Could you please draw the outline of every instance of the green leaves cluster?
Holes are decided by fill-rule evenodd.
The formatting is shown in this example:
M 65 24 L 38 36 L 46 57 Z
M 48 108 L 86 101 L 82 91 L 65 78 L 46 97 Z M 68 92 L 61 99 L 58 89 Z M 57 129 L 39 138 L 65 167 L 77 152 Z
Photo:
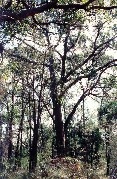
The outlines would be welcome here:
M 109 101 L 111 102 L 104 103 L 99 110 L 99 120 L 103 120 L 105 118 L 107 122 L 115 122 L 113 121 L 117 120 L 117 101 Z

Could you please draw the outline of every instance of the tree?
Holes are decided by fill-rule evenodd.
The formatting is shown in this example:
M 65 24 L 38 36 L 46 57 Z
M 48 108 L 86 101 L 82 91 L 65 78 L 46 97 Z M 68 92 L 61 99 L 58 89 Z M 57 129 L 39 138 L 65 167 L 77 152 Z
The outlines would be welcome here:
M 87 32 L 86 28 L 89 28 L 86 21 L 88 19 L 82 16 L 88 15 L 84 12 L 81 17 L 80 12 L 76 13 L 61 12 L 59 15 L 58 12 L 53 12 L 53 18 L 51 13 L 45 16 L 44 20 L 50 19 L 55 21 L 57 14 L 60 18 L 62 23 L 52 26 L 51 24 L 47 24 L 43 25 L 42 29 L 40 29 L 40 34 L 46 38 L 44 43 L 46 46 L 44 53 L 46 50 L 46 56 L 44 65 L 47 71 L 50 75 L 47 82 L 50 92 L 50 97 L 52 102 L 53 116 L 52 114 L 55 129 L 56 133 L 56 143 L 57 155 L 63 155 L 65 148 L 65 140 L 67 133 L 68 128 L 79 105 L 84 99 L 91 94 L 93 90 L 98 84 L 102 74 L 109 68 L 116 65 L 116 59 L 112 59 L 105 55 L 105 51 L 111 46 L 113 49 L 114 45 L 113 42 L 116 38 L 116 33 L 110 27 L 106 33 L 104 32 L 105 24 L 103 21 L 99 20 L 100 14 L 92 28 L 95 33 L 94 37 L 89 36 L 84 34 Z M 73 105 L 71 109 L 67 115 L 65 120 L 62 112 L 63 106 L 62 101 L 64 100 L 65 96 L 69 94 L 69 90 L 75 86 L 77 87 L 79 84 L 79 92 L 78 90 L 77 101 Z M 35 60 L 24 58 L 19 55 L 15 54 L 11 54 L 10 56 L 21 60 L 25 60 L 30 63 L 30 62 L 34 64 L 39 64 Z M 51 39 L 52 35 L 53 33 L 54 38 L 57 38 L 54 45 Z M 115 33 L 113 37 L 109 32 L 110 28 L 111 29 Z M 37 28 L 40 27 L 39 24 L 35 22 Z M 59 46 L 61 46 L 61 50 L 57 50 Z M 75 22 L 79 19 L 79 23 Z M 80 49 L 78 53 L 76 49 Z M 83 84 L 85 80 L 85 85 Z M 51 30 L 53 27 L 53 31 Z
M 74 121 L 74 116 L 81 102 L 88 96 L 92 95 L 99 84 L 101 78 L 107 69 L 111 69 L 112 67 L 117 65 L 117 59 L 107 55 L 106 51 L 111 48 L 115 48 L 115 41 L 117 37 L 116 31 L 113 25 L 114 23 L 114 17 L 109 19 L 108 13 L 102 16 L 102 12 L 115 8 L 117 6 L 111 6 L 107 7 L 95 3 L 98 1 L 92 1 L 90 0 L 81 4 L 73 3 L 69 4 L 66 0 L 66 5 L 61 1 L 56 2 L 54 1 L 46 3 L 41 3 L 37 7 L 33 4 L 23 4 L 24 1 L 20 1 L 19 5 L 12 2 L 8 9 L 4 10 L 1 16 L 1 22 L 5 21 L 4 28 L 4 32 L 7 37 L 13 39 L 20 41 L 18 47 L 13 50 L 6 50 L 7 55 L 16 65 L 13 71 L 19 79 L 20 87 L 20 108 L 22 112 L 20 116 L 24 121 L 24 114 L 28 120 L 29 134 L 29 148 L 30 158 L 29 165 L 30 171 L 36 167 L 37 159 L 37 153 L 38 131 L 42 112 L 44 111 L 48 112 L 53 121 L 53 127 L 55 131 L 55 148 L 57 152 L 57 156 L 61 156 L 66 155 L 65 151 L 67 145 L 66 142 L 68 132 L 71 122 Z M 25 43 L 25 45 L 28 45 L 29 49 L 24 48 L 18 48 L 23 44 L 25 40 L 23 40 L 24 36 L 30 37 L 33 42 L 33 45 Z M 70 90 L 74 88 L 76 92 L 76 97 L 68 109 L 68 104 L 70 100 Z M 19 127 L 21 142 L 22 140 L 22 130 L 23 124 L 21 119 Z M 112 28 L 110 25 L 107 30 L 106 27 L 108 23 L 112 23 Z M 93 17 L 93 12 L 98 16 Z M 95 9 L 99 10 L 97 14 L 95 11 Z M 98 21 L 93 22 L 96 17 Z M 93 35 L 88 35 L 90 31 Z M 29 16 L 33 16 L 30 20 Z M 23 145 L 20 143 L 21 149 Z M 40 16 L 35 16 L 40 13 Z M 18 149 L 18 142 L 16 147 Z M 17 10 L 17 16 L 15 15 Z M 19 37 L 21 33 L 22 37 Z M 65 101 L 67 97 L 67 102 Z
M 48 11 L 52 12 L 52 9 L 56 11 L 56 10 L 60 11 L 64 11 L 68 12 L 73 10 L 76 11 L 80 10 L 84 10 L 87 12 L 88 12 L 92 10 L 106 10 L 108 11 L 117 8 L 116 3 L 116 1 L 112 1 L 110 5 L 110 6 L 105 6 L 103 0 L 101 2 L 94 0 L 82 1 L 79 3 L 78 3 L 74 1 L 70 1 L 70 3 L 66 0 L 65 2 L 60 0 L 57 1 L 57 0 L 52 1 L 43 3 L 38 3 L 40 4 L 35 3 L 35 1 L 28 1 L 24 0 L 15 2 L 11 0 L 5 4 L 1 3 L 1 12 L 0 21 L 1 23 L 5 21 L 7 22 L 11 22 L 13 23 L 17 21 L 21 21 L 24 20 L 29 17 L 35 18 L 34 16 L 38 14 L 41 14 Z
M 110 123 L 109 122 L 115 123 L 114 122 L 116 121 L 117 117 L 117 102 L 115 101 L 110 101 L 108 102 L 103 104 L 99 110 L 99 114 L 100 118 L 98 119 L 103 120 L 105 116 L 106 119 L 106 122 Z
M 56 132 L 56 145 L 58 153 L 57 155 L 62 155 L 61 150 L 63 153 L 65 145 L 64 141 L 66 137 L 67 133 L 68 127 L 73 119 L 73 117 L 80 103 L 86 96 L 90 95 L 99 82 L 101 76 L 105 71 L 107 69 L 115 65 L 117 59 L 111 61 L 105 54 L 106 49 L 109 48 L 111 41 L 113 41 L 113 37 L 108 39 L 105 38 L 105 34 L 101 34 L 104 24 L 99 24 L 102 25 L 94 28 L 97 32 L 95 39 L 91 40 L 89 37 L 91 43 L 87 46 L 85 42 L 87 37 L 82 34 L 83 29 L 78 29 L 79 26 L 77 24 L 73 25 L 72 20 L 70 16 L 67 17 L 71 20 L 71 24 L 64 27 L 63 29 L 57 26 L 58 30 L 59 39 L 62 38 L 62 41 L 59 40 L 58 42 L 62 47 L 63 51 L 57 51 L 58 43 L 53 51 L 54 47 L 52 48 L 50 39 L 49 34 L 49 29 L 47 29 L 47 40 L 49 48 L 49 67 L 51 84 L 50 89 L 50 96 L 52 100 L 53 106 L 54 123 Z M 78 84 L 81 85 L 81 89 L 84 88 L 83 93 L 81 91 L 79 86 L 78 99 L 69 113 L 65 120 L 62 114 L 62 110 L 63 106 L 62 101 L 69 91 L 73 86 L 77 86 Z M 76 54 L 78 52 L 74 50 L 80 47 L 80 50 L 85 49 L 85 52 Z M 73 31 L 78 32 L 78 34 L 72 35 Z M 85 87 L 83 84 L 83 80 L 85 80 Z M 63 32 L 61 34 L 62 29 Z M 52 49 L 52 53 L 51 50 Z
M 24 155 L 24 147 L 26 147 L 26 152 L 27 152 L 26 156 L 29 157 L 29 168 L 30 171 L 34 171 L 36 167 L 37 163 L 37 159 L 38 147 L 39 137 L 41 141 L 41 139 L 40 135 L 41 123 L 42 107 L 43 109 L 42 100 L 43 94 L 45 86 L 44 78 L 43 77 L 45 73 L 44 72 L 44 66 L 39 64 L 34 66 L 29 62 L 28 64 L 27 61 L 22 61 L 22 57 L 18 55 L 18 51 L 23 49 L 19 46 L 18 50 L 15 47 L 15 55 L 9 51 L 8 51 L 6 55 L 8 61 L 4 68 L 4 74 L 3 76 L 8 73 L 8 78 L 6 81 L 7 90 L 5 94 L 6 96 L 6 101 L 5 101 L 7 105 L 6 120 L 9 128 L 8 133 L 9 131 L 8 150 L 8 158 L 11 159 L 15 158 L 15 165 L 14 162 L 15 168 L 20 167 L 21 167 L 21 162 L 22 158 Z M 25 52 L 25 55 L 29 48 L 24 48 Z M 20 60 L 20 62 L 16 61 L 16 58 Z M 14 132 L 14 127 L 15 129 L 15 135 Z M 24 53 L 24 51 L 21 52 Z M 28 51 L 27 53 L 29 55 Z M 11 57 L 12 54 L 12 59 Z M 23 60 L 25 59 L 24 57 Z M 29 152 L 29 156 L 28 155 Z
M 102 105 L 99 110 L 99 119 L 103 125 L 105 129 L 105 135 L 106 151 L 107 167 L 107 175 L 109 175 L 110 169 L 110 164 L 111 160 L 110 162 L 111 155 L 110 140 L 111 142 L 110 138 L 112 137 L 110 137 L 112 134 L 112 126 L 116 123 L 117 115 L 117 101 L 109 101 L 107 104 L 107 102 Z M 102 121 L 105 119 L 105 122 Z

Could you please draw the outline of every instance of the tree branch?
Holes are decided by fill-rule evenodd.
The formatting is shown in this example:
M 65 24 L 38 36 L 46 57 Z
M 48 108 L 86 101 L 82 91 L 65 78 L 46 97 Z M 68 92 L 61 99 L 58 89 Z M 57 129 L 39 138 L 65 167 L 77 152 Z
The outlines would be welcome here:
M 68 125 L 72 119 L 74 114 L 75 114 L 76 110 L 78 106 L 83 100 L 84 98 L 85 100 L 85 97 L 90 95 L 92 90 L 95 88 L 98 83 L 100 79 L 102 74 L 109 68 L 113 66 L 117 66 L 117 59 L 116 59 L 112 60 L 112 61 L 107 63 L 98 69 L 102 70 L 100 72 L 100 73 L 97 78 L 96 82 L 93 83 L 90 87 L 91 88 L 86 89 L 79 99 L 78 100 L 76 104 L 74 106 L 71 112 L 68 116 L 65 122 L 64 127 L 65 131 L 67 129 Z
M 27 9 L 22 9 L 18 12 L 13 12 L 10 10 L 4 10 L 1 6 L 0 15 L 0 22 L 5 22 L 5 21 L 14 23 L 14 22 L 19 20 L 21 21 L 27 18 L 35 15 L 41 13 L 45 12 L 52 9 L 55 9 L 67 11 L 70 9 L 76 11 L 80 9 L 82 9 L 88 11 L 92 9 L 95 10 L 93 9 L 98 9 L 109 10 L 117 8 L 117 6 L 108 6 L 110 7 L 102 6 L 90 6 L 88 9 L 88 6 L 92 4 L 95 0 L 89 0 L 89 1 L 83 4 L 73 4 L 75 3 L 67 4 L 59 4 L 55 1 L 49 2 L 42 5 L 42 3 L 40 6 L 28 9 L 26 8 Z

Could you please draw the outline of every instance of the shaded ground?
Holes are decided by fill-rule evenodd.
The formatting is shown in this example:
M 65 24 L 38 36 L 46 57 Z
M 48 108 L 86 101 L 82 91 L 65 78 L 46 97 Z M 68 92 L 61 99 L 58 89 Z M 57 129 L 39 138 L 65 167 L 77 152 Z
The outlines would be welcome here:
M 7 174 L 7 179 L 44 179 L 81 179 L 107 179 L 109 178 L 105 176 L 105 168 L 104 163 L 101 163 L 98 168 L 94 170 L 92 169 L 87 165 L 73 158 L 68 157 L 66 158 L 61 158 L 51 159 L 46 162 L 42 164 L 40 164 L 40 167 L 38 167 L 35 173 L 30 175 L 25 171 L 22 169 L 15 172 L 10 172 L 12 173 Z

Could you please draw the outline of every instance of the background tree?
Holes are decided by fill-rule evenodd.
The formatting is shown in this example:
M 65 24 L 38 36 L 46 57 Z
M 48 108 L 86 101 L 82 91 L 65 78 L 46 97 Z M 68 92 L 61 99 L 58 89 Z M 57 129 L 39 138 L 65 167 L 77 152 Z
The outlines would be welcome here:
M 109 169 L 110 164 L 111 160 L 110 162 L 111 153 L 110 138 L 110 136 L 112 132 L 112 126 L 115 125 L 117 117 L 116 109 L 117 105 L 117 102 L 115 101 L 110 101 L 110 102 L 103 104 L 99 110 L 99 119 L 103 125 L 105 129 L 105 137 L 106 151 L 107 167 L 107 175 L 109 174 L 109 170 L 110 168 Z M 103 119 L 105 119 L 105 120 L 104 124 L 103 121 L 102 123 Z

